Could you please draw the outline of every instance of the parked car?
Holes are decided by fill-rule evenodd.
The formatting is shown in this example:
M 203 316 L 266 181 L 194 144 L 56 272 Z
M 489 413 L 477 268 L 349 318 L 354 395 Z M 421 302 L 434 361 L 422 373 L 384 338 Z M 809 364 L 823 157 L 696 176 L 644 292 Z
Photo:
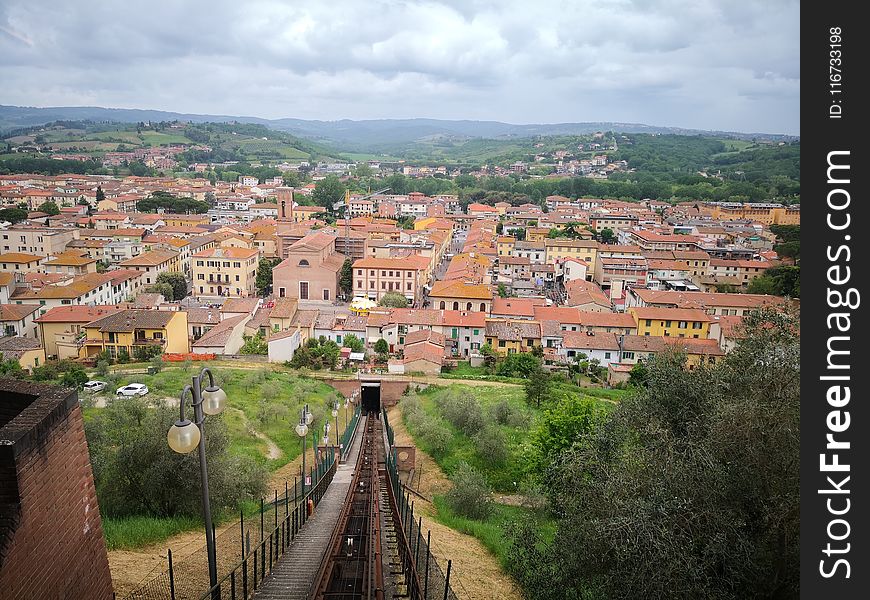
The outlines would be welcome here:
M 116 392 L 117 396 L 133 396 L 137 395 L 144 396 L 149 392 L 148 387 L 143 384 L 137 383 L 132 383 L 128 385 L 118 388 Z
M 107 387 L 107 383 L 102 381 L 93 380 L 86 382 L 83 386 L 83 391 L 88 392 L 94 393 L 102 391 Z

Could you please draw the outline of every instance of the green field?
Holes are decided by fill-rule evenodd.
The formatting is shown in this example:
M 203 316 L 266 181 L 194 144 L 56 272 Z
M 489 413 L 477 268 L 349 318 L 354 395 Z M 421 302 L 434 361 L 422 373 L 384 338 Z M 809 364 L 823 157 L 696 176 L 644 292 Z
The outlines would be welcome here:
M 316 421 L 322 425 L 326 412 L 324 401 L 337 398 L 337 392 L 331 387 L 319 381 L 284 372 L 277 372 L 265 365 L 262 370 L 253 370 L 218 368 L 215 373 L 228 396 L 227 409 L 222 417 L 229 427 L 232 436 L 231 451 L 248 456 L 272 470 L 279 468 L 301 454 L 301 443 L 293 429 L 303 404 L 308 403 L 315 414 Z M 172 366 L 155 375 L 132 375 L 122 374 L 116 386 L 105 394 L 97 395 L 112 400 L 114 389 L 132 382 L 146 384 L 150 390 L 146 398 L 153 401 L 164 400 L 175 402 L 195 371 L 185 372 L 182 368 Z M 281 450 L 281 457 L 270 459 L 268 442 L 253 432 L 263 434 Z M 86 416 L 100 410 L 99 408 L 86 408 Z M 343 424 L 343 407 L 338 417 Z M 266 410 L 267 403 L 271 410 Z

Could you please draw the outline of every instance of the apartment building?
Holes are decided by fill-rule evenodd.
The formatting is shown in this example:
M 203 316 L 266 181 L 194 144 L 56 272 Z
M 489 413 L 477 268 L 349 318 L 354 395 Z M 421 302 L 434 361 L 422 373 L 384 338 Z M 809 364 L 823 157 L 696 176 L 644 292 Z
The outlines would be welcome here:
M 144 282 L 147 286 L 155 283 L 158 275 L 164 272 L 180 272 L 179 252 L 167 250 L 153 250 L 120 262 L 118 266 L 125 269 L 132 269 L 143 273 Z
M 587 265 L 586 279 L 593 280 L 595 273 L 595 262 L 600 245 L 597 241 L 591 240 L 582 240 L 567 238 L 554 238 L 544 240 L 545 252 L 545 261 L 550 264 L 557 264 L 568 258 L 578 259 L 584 261 Z
M 259 257 L 259 253 L 257 249 L 231 248 L 212 248 L 195 253 L 192 258 L 193 291 L 196 296 L 249 297 L 256 296 L 256 274 Z
M 427 274 L 432 266 L 429 258 L 415 254 L 402 258 L 366 258 L 355 261 L 353 265 L 354 278 L 353 289 L 354 296 L 363 296 L 378 301 L 387 293 L 397 293 L 403 295 L 408 300 L 409 304 L 416 304 L 422 299 L 422 287 L 428 283 Z
M 101 317 L 83 326 L 85 335 L 80 352 L 80 357 L 91 357 L 106 351 L 114 359 L 125 350 L 128 356 L 133 357 L 137 355 L 137 348 L 157 349 L 162 353 L 189 353 L 187 313 L 183 311 L 169 311 L 145 309 L 128 309 Z
M 637 328 L 638 335 L 642 336 L 665 337 L 682 337 L 700 339 L 707 339 L 710 325 L 714 319 L 701 309 L 634 307 L 627 311 L 634 317 Z
M 69 242 L 79 237 L 79 230 L 75 228 L 54 228 L 36 227 L 28 225 L 16 225 L 3 230 L 0 234 L 2 245 L 0 245 L 0 253 L 26 253 L 43 256 L 55 255 L 64 251 Z
M 41 265 L 46 257 L 36 255 L 16 252 L 0 254 L 0 271 L 14 273 L 23 273 L 38 272 Z

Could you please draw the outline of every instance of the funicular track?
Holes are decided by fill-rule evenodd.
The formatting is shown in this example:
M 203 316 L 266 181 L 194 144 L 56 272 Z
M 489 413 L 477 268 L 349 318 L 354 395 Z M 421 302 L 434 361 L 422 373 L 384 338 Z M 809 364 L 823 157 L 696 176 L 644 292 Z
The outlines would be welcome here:
M 419 580 L 413 562 L 402 558 L 410 555 L 410 548 L 404 532 L 398 533 L 399 514 L 386 472 L 383 425 L 377 414 L 370 413 L 366 421 L 357 464 L 348 496 L 313 587 L 311 597 L 323 600 L 389 600 L 393 598 L 418 598 Z

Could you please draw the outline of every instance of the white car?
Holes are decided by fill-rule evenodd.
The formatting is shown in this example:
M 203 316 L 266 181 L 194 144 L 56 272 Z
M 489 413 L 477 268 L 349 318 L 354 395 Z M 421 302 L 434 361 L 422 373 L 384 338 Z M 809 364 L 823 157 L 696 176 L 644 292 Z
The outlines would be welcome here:
M 94 393 L 102 391 L 107 387 L 107 383 L 102 381 L 93 380 L 86 382 L 83 386 L 83 391 L 88 392 Z
M 137 395 L 144 396 L 149 392 L 148 387 L 143 384 L 135 383 L 130 384 L 117 389 L 116 394 L 119 396 L 133 396 Z

